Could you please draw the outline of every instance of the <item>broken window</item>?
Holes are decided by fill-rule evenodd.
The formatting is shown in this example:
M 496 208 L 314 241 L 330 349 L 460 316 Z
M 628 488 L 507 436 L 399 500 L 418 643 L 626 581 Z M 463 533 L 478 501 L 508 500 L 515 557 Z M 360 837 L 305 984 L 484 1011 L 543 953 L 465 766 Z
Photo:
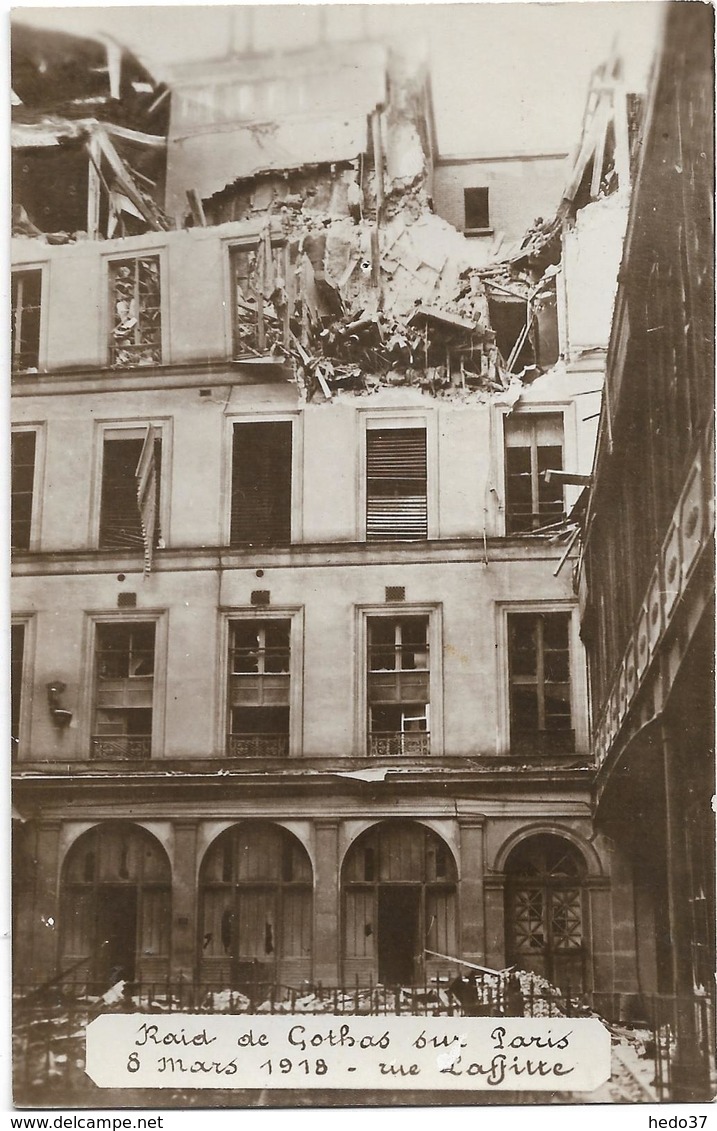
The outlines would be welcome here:
M 570 675 L 570 612 L 526 613 L 509 613 L 508 621 L 511 749 L 514 754 L 546 754 L 569 753 L 574 750 L 574 733 L 572 727 Z
M 268 235 L 254 244 L 233 248 L 231 252 L 231 265 L 234 301 L 234 356 L 239 357 L 249 355 L 264 355 L 287 343 L 289 326 L 285 287 L 287 250 L 285 245 L 273 243 Z
M 526 414 L 512 414 L 505 421 L 506 504 L 506 534 L 513 534 L 527 532 L 561 521 L 565 514 L 562 483 L 553 477 L 549 482 L 544 474 L 550 470 L 563 470 L 563 423 L 561 414 Z
M 489 203 L 489 187 L 469 187 L 464 189 L 464 206 L 465 228 L 466 232 L 484 230 L 490 228 Z
M 402 755 L 417 756 L 427 755 L 430 751 L 429 719 L 430 681 L 428 646 L 428 616 L 389 617 L 376 616 L 368 618 L 368 746 L 370 755 L 385 757 Z
M 13 431 L 11 438 L 11 545 L 14 550 L 25 551 L 30 549 L 33 502 L 36 444 L 36 432 L 31 430 Z
M 260 620 L 238 620 L 230 623 L 229 668 L 229 719 L 228 752 L 232 757 L 285 757 L 289 752 L 290 686 L 290 619 L 267 619 Z
M 160 493 L 161 441 L 150 428 L 149 439 L 153 466 L 151 476 L 140 476 L 140 462 L 144 452 L 146 462 L 148 433 L 119 438 L 104 437 L 99 544 L 100 549 L 129 550 L 158 546 L 161 535 L 158 518 Z M 141 503 L 138 494 L 141 487 L 143 491 Z
M 151 749 L 154 678 L 155 626 L 153 622 L 98 624 L 96 639 L 96 678 L 94 728 L 91 753 L 94 759 L 111 760 L 142 760 L 150 757 Z
M 110 317 L 111 321 L 110 342 L 110 365 L 121 367 L 135 367 L 162 363 L 160 283 L 160 258 L 157 254 L 110 262 Z
M 231 518 L 230 544 L 234 546 L 249 545 L 269 546 L 288 545 L 291 541 L 292 431 L 291 421 L 234 424 L 233 445 Z
M 12 372 L 37 371 L 39 364 L 41 297 L 42 272 L 39 268 L 12 272 L 12 303 L 11 336 Z
M 210 847 L 202 864 L 200 884 L 202 925 L 202 973 L 206 981 L 218 979 L 222 984 L 236 987 L 254 982 L 296 984 L 295 979 L 311 977 L 312 901 L 312 868 L 308 855 L 298 840 L 286 830 L 269 824 L 251 822 L 227 830 Z
M 14 761 L 17 757 L 19 748 L 22 698 L 22 685 L 25 637 L 25 625 L 21 623 L 13 623 L 11 629 L 11 757 Z
M 366 434 L 367 449 L 366 536 L 368 541 L 396 539 L 414 540 L 428 538 L 426 428 L 369 428 Z

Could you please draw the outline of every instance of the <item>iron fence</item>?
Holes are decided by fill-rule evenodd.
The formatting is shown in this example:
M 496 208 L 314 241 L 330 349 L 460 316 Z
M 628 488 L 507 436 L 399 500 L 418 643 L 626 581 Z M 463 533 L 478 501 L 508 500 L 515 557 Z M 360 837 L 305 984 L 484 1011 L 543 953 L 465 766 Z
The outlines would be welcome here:
M 173 981 L 124 983 L 105 991 L 87 982 L 66 979 L 42 986 L 16 986 L 13 1001 L 13 1072 L 16 1101 L 46 1106 L 53 1095 L 59 1103 L 90 1101 L 97 1091 L 85 1075 L 85 1027 L 101 1013 L 174 1013 L 254 1015 L 297 1014 L 347 1016 L 451 1016 L 597 1017 L 607 1025 L 614 1043 L 631 1043 L 641 1066 L 635 1092 L 645 1102 L 683 1098 L 685 1072 L 692 1079 L 692 1098 L 710 1099 L 715 1090 L 714 1000 L 704 994 L 685 999 L 667 995 L 612 999 L 613 1015 L 606 1017 L 606 999 L 597 995 L 558 990 L 535 976 L 520 974 L 437 977 L 418 985 L 392 987 L 380 984 L 282 986 L 272 982 L 249 982 L 229 988 L 225 984 Z M 695 1036 L 687 1049 L 678 1039 L 688 1018 Z

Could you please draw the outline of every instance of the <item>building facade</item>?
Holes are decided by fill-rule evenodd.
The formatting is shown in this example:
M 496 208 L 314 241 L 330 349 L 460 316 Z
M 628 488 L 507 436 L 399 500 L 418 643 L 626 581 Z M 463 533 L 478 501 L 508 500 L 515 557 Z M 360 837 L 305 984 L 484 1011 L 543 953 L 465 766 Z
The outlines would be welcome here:
M 546 471 L 585 476 L 590 469 L 626 197 L 593 192 L 532 242 L 514 279 L 504 264 L 484 278 L 466 268 L 463 236 L 429 210 L 431 154 L 422 79 L 394 69 L 389 100 L 370 121 L 367 137 L 299 169 L 236 169 L 236 185 L 227 182 L 224 151 L 211 194 L 185 181 L 192 226 L 178 226 L 144 199 L 139 218 L 113 204 L 118 228 L 58 238 L 23 230 L 13 242 L 13 779 L 18 820 L 14 844 L 15 977 L 18 984 L 182 981 L 205 986 L 423 984 L 468 962 L 498 970 L 515 963 L 569 990 L 596 992 L 610 1011 L 637 988 L 631 881 L 617 845 L 594 831 L 586 671 L 567 535 L 578 489 Z M 614 251 L 603 275 L 585 277 L 594 243 Z M 570 192 L 595 180 L 594 140 Z M 175 211 L 180 199 L 170 150 L 168 177 Z M 121 193 L 105 170 L 101 193 Z

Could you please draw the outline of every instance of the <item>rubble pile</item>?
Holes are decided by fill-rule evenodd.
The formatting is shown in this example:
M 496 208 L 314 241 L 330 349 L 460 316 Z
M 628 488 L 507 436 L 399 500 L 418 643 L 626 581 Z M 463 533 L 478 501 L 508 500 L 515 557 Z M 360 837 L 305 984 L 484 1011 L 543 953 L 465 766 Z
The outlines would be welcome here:
M 520 329 L 501 351 L 491 321 L 489 298 L 505 289 L 506 269 L 476 269 L 465 262 L 465 237 L 427 209 L 417 216 L 401 210 L 379 228 L 368 221 L 326 217 L 321 225 L 316 218 L 284 212 L 278 217 L 269 216 L 256 248 L 237 271 L 235 357 L 246 360 L 268 358 L 289 363 L 305 399 L 331 399 L 336 392 L 369 393 L 380 387 L 413 386 L 434 395 L 485 397 L 508 389 L 542 298 L 552 285 L 550 274 L 536 286 L 525 272 L 513 271 L 509 296 L 526 310 Z M 276 253 L 276 238 L 287 240 L 283 265 Z M 542 371 L 532 364 L 533 377 Z
M 380 984 L 369 988 L 335 988 L 292 990 L 282 986 L 259 1003 L 237 989 L 211 990 L 193 1005 L 174 995 L 168 986 L 166 995 L 133 995 L 132 986 L 121 981 L 102 994 L 16 1003 L 13 1032 L 13 1056 L 18 1090 L 64 1088 L 71 1095 L 87 1086 L 84 1070 L 86 1025 L 102 1012 L 128 1011 L 219 1014 L 396 1015 L 419 1015 L 560 1017 L 567 1015 L 565 995 L 543 977 L 532 972 L 510 968 L 482 978 L 460 977 L 447 986 L 389 988 Z M 655 1041 L 667 1048 L 672 1037 L 667 1027 L 655 1032 L 645 1027 L 606 1021 L 576 998 L 570 1001 L 569 1015 L 596 1017 L 612 1034 L 612 1071 L 610 1080 L 592 1096 L 592 1102 L 612 1103 L 656 1101 L 660 1099 L 655 1081 Z
M 267 997 L 255 1004 L 247 995 L 235 990 L 209 991 L 200 1008 L 213 1013 L 297 1014 L 366 1015 L 410 1014 L 414 1008 L 423 1014 L 460 1013 L 458 1005 L 443 988 L 389 988 L 379 984 L 373 987 L 350 989 L 344 988 L 305 992 L 288 991 Z

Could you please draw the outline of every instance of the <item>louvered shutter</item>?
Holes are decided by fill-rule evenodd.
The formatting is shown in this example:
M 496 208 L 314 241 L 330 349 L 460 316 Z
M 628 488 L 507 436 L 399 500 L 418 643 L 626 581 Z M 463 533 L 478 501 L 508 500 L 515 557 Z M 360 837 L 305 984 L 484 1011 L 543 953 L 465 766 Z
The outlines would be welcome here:
M 291 491 L 292 425 L 290 421 L 239 423 L 234 425 L 233 450 L 231 529 L 230 541 L 232 545 L 288 545 L 291 540 Z
M 424 428 L 411 429 L 372 429 L 367 431 L 367 503 L 366 532 L 367 540 L 408 539 L 427 539 L 427 492 L 426 434 Z
M 140 439 L 108 439 L 104 443 L 99 543 L 100 549 L 138 549 L 145 544 L 137 489 L 138 485 L 136 474 L 143 450 L 147 456 L 146 440 Z M 155 517 L 152 539 L 155 546 L 160 532 L 157 518 L 160 488 L 161 440 L 155 437 L 152 441 L 152 460 L 154 471 L 149 489 L 155 493 L 153 502 Z

